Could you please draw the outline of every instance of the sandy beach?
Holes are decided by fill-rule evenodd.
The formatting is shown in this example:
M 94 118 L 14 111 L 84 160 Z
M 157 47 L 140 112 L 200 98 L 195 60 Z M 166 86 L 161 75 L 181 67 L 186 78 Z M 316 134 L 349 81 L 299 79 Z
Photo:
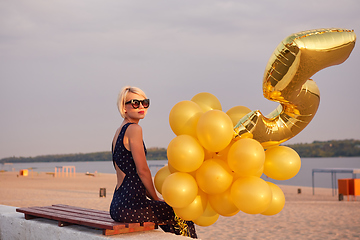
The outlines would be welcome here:
M 231 217 L 220 217 L 216 223 L 208 227 L 197 227 L 198 237 L 202 239 L 317 239 L 360 239 L 360 200 L 359 196 L 355 201 L 347 201 L 346 195 L 343 201 L 338 201 L 338 196 L 332 196 L 332 190 L 324 188 L 315 188 L 315 195 L 312 195 L 312 187 L 303 187 L 279 185 L 286 197 L 286 203 L 284 208 L 279 214 L 272 216 L 252 215 L 241 212 Z M 97 174 L 93 177 L 78 172 L 75 177 L 54 177 L 45 173 L 30 172 L 28 177 L 18 176 L 19 172 L 0 172 L 0 204 L 17 207 L 46 206 L 54 204 L 64 204 L 108 211 L 116 181 L 116 174 Z M 106 197 L 99 197 L 99 188 L 106 188 Z M 302 190 L 298 195 L 298 188 Z

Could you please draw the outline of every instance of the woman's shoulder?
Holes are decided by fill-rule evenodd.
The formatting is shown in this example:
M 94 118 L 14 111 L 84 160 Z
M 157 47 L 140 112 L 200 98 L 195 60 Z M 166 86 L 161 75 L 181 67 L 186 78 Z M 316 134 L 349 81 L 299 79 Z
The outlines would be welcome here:
M 142 129 L 141 126 L 135 123 L 131 124 L 130 123 L 127 129 L 129 132 L 134 133 L 142 133 Z
M 123 130 L 128 131 L 128 129 L 138 129 L 140 128 L 141 130 L 141 126 L 136 123 L 132 123 L 128 122 L 126 123 L 122 123 L 119 128 L 118 128 L 116 132 L 119 132 Z
M 125 133 L 125 136 L 133 142 L 142 142 L 142 127 L 137 124 L 130 124 L 128 127 L 128 128 Z

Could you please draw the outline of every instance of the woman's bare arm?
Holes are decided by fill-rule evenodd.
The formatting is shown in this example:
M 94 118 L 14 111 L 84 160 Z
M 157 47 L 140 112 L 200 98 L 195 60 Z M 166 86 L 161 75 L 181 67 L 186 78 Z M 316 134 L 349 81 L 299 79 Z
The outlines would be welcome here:
M 146 161 L 146 158 L 143 143 L 143 139 L 142 130 L 141 126 L 135 124 L 131 124 L 128 128 L 126 132 L 129 142 L 130 150 L 132 154 L 136 167 L 138 174 L 152 200 L 159 200 L 153 183 L 151 173 Z

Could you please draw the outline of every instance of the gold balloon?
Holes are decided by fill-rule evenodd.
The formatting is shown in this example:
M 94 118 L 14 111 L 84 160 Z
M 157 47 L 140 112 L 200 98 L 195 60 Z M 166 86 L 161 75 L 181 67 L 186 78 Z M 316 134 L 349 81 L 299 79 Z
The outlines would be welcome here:
M 169 144 L 167 149 L 167 153 L 168 161 L 171 166 L 177 170 L 181 172 L 191 172 L 197 170 L 201 165 L 204 160 L 204 152 L 203 148 L 195 138 L 188 135 L 181 135 L 174 138 Z
M 265 148 L 278 145 L 295 136 L 306 127 L 313 118 L 318 108 L 320 97 L 319 90 L 315 82 L 310 79 L 315 73 L 325 68 L 342 63 L 347 59 L 355 45 L 356 36 L 353 30 L 337 29 L 317 29 L 293 34 L 283 40 L 274 51 L 267 64 L 264 75 L 263 82 L 263 91 L 264 97 L 272 101 L 281 103 L 273 112 L 265 116 L 258 110 L 252 112 L 243 117 L 234 128 L 234 137 L 237 138 L 247 133 L 251 133 L 254 139 L 258 140 Z
M 240 211 L 238 207 L 234 204 L 231 198 L 231 193 L 230 188 L 225 191 L 225 192 L 218 194 L 212 194 L 208 196 L 208 199 L 213 209 L 219 214 L 223 216 L 229 217 L 234 215 L 238 213 Z
M 265 158 L 265 153 L 263 148 L 261 144 L 257 141 L 253 139 L 247 138 L 245 139 L 241 139 L 237 141 L 233 144 L 229 150 L 228 155 L 228 164 L 231 169 L 236 173 L 241 176 L 257 176 L 261 170 L 264 164 Z
M 259 171 L 255 173 L 254 176 L 259 177 L 261 177 L 264 171 L 264 165 L 262 165 L 262 167 L 258 170 Z
M 211 159 L 216 157 L 216 153 L 215 152 L 211 152 L 204 148 L 205 158 L 204 156 L 205 161 L 207 159 Z
M 251 112 L 252 111 L 248 108 L 244 106 L 235 106 L 228 110 L 226 113 L 231 119 L 233 123 L 233 126 L 235 126 L 239 121 L 242 118 L 247 114 Z
M 187 206 L 194 201 L 198 193 L 198 187 L 196 182 L 194 178 L 190 175 L 186 173 L 181 172 L 177 172 L 168 176 L 163 183 L 162 190 L 162 195 L 166 203 L 167 203 L 174 208 L 183 208 Z
M 235 173 L 237 172 L 232 171 L 233 178 L 233 182 L 235 182 L 238 178 L 246 176 L 250 176 L 261 177 L 263 173 L 263 167 L 259 169 L 258 172 L 257 172 L 252 175 L 242 175 Z
M 233 137 L 233 129 L 232 122 L 229 116 L 225 113 L 219 110 L 210 110 L 203 114 L 200 118 L 197 125 L 197 137 L 202 146 L 206 149 L 211 152 L 218 152 L 226 148 L 231 141 Z
M 166 177 L 172 174 L 169 169 L 168 165 L 167 165 L 159 169 L 154 178 L 154 184 L 157 191 L 161 194 L 162 192 L 162 186 L 164 181 Z
M 191 100 L 199 105 L 203 111 L 204 112 L 206 112 L 210 110 L 222 110 L 221 104 L 219 100 L 213 94 L 205 92 L 203 92 L 195 95 Z
M 168 168 L 171 174 L 176 172 L 180 172 L 178 170 L 171 166 L 171 165 L 168 161 Z
M 272 193 L 270 188 L 268 184 L 262 179 L 257 177 L 251 176 L 241 177 L 234 182 L 231 188 L 231 196 L 232 200 L 237 207 L 242 211 L 249 214 L 258 214 L 265 211 L 270 206 L 272 199 Z
M 232 140 L 227 147 L 219 152 L 216 153 L 214 157 L 219 158 L 225 161 L 227 161 L 228 153 L 231 147 L 235 142 L 235 140 Z
M 213 209 L 209 203 L 208 203 L 206 208 L 204 212 L 200 217 L 193 221 L 196 224 L 204 227 L 209 226 L 213 224 L 218 220 L 219 216 L 219 214 L 213 210 Z
M 295 176 L 299 171 L 301 167 L 301 161 L 300 157 L 296 151 L 288 147 L 284 146 L 279 146 L 277 147 L 273 147 L 265 151 L 264 174 L 272 179 L 281 180 L 287 180 Z
M 200 117 L 203 113 L 203 112 L 199 105 L 192 101 L 182 101 L 174 105 L 174 106 L 171 110 L 169 116 L 169 120 L 170 126 L 172 130 L 176 135 L 180 135 L 185 134 L 195 137 L 196 137 L 196 129 L 197 123 Z
M 191 221 L 196 219 L 200 217 L 204 212 L 207 206 L 208 201 L 208 197 L 207 196 L 204 192 L 199 189 L 198 194 L 192 203 L 191 203 L 187 206 L 183 208 L 173 208 L 175 212 L 180 218 L 184 220 Z
M 171 174 L 177 172 L 181 172 L 170 165 L 172 164 L 167 163 L 169 164 L 167 165 L 169 170 Z M 196 170 L 191 172 L 186 172 L 195 178 L 194 179 L 196 178 Z
M 233 176 L 230 169 L 227 164 L 223 160 L 219 159 L 210 159 L 206 160 L 196 172 L 196 180 L 201 190 L 208 194 L 215 194 L 223 192 L 230 187 L 233 180 Z
M 264 215 L 268 215 L 268 216 L 277 214 L 278 213 L 282 210 L 285 204 L 285 197 L 283 192 L 280 187 L 279 187 L 273 183 L 269 182 L 267 182 L 267 183 L 271 189 L 272 193 L 272 200 L 270 206 L 268 207 L 269 208 L 260 214 Z

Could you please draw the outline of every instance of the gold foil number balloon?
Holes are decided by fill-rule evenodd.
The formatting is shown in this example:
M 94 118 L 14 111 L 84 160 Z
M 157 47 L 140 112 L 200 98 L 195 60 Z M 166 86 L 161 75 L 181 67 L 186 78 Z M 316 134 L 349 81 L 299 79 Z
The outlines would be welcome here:
M 266 148 L 271 146 L 278 145 L 295 136 L 307 126 L 314 116 L 318 108 L 320 97 L 319 90 L 315 82 L 310 79 L 315 73 L 325 68 L 342 63 L 348 58 L 355 44 L 356 36 L 353 30 L 333 29 L 318 29 L 314 30 L 301 32 L 291 35 L 283 40 L 274 51 L 266 67 L 263 80 L 263 93 L 265 98 L 280 103 L 279 107 L 266 117 L 258 110 L 252 112 L 242 118 L 234 128 L 236 138 L 249 133 Z

